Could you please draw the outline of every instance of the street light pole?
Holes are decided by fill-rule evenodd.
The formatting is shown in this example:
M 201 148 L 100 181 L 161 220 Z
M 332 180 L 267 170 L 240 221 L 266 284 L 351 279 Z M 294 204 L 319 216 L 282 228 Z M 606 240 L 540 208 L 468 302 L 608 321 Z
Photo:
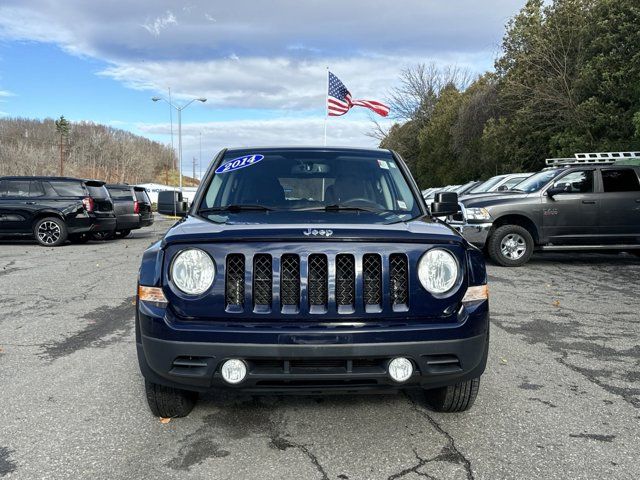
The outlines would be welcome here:
M 180 106 L 176 105 L 171 101 L 163 97 L 153 97 L 152 101 L 156 102 L 161 100 L 164 101 L 177 111 L 178 115 L 178 133 L 179 137 L 178 141 L 179 145 L 178 148 L 179 164 L 178 168 L 179 172 L 179 188 L 181 192 L 183 188 L 182 173 L 182 141 L 181 120 L 181 116 L 182 110 L 186 109 L 190 105 L 196 100 L 203 103 L 207 101 L 207 99 L 203 97 L 195 98 L 184 104 Z
M 178 167 L 179 173 L 179 189 L 182 193 L 183 188 L 182 181 L 182 139 L 181 122 L 181 118 L 182 108 L 177 108 L 178 116 L 178 130 L 179 140 L 178 138 L 179 146 L 179 169 Z

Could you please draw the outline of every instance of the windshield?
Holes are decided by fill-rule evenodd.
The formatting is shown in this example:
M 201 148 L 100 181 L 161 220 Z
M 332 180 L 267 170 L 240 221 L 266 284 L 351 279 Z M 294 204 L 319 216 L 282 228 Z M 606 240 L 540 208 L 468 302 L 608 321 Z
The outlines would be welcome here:
M 471 190 L 469 193 L 482 193 L 487 192 L 494 186 L 502 180 L 506 176 L 502 175 L 503 176 L 499 176 L 493 177 L 480 184 L 480 185 Z
M 474 185 L 477 182 L 472 181 L 460 186 L 454 190 L 456 193 L 461 194 L 465 192 L 470 189 L 470 187 Z
M 537 173 L 529 177 L 516 185 L 512 190 L 525 192 L 528 193 L 536 192 L 546 185 L 549 181 L 556 177 L 556 176 L 564 170 L 560 169 L 553 169 L 551 170 L 545 170 Z
M 147 190 L 140 190 L 136 189 L 135 192 L 136 199 L 138 202 L 145 203 L 151 203 L 150 199 L 146 191 Z
M 381 152 L 301 150 L 273 150 L 232 152 L 228 154 L 219 165 L 200 205 L 199 214 L 205 214 L 226 209 L 238 211 L 240 207 L 255 208 L 264 207 L 269 210 L 284 211 L 340 211 L 384 213 L 393 214 L 396 221 L 409 219 L 420 215 L 421 211 L 403 174 L 390 153 Z
M 109 194 L 106 187 L 104 186 L 100 186 L 86 185 L 89 195 L 94 198 L 106 199 L 109 198 Z

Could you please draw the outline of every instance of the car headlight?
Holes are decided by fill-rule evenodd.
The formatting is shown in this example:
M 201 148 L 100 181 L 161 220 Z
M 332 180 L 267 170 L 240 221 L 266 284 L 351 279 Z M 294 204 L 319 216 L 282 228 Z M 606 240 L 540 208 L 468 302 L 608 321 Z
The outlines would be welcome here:
M 490 220 L 491 216 L 486 208 L 466 208 L 465 212 L 467 219 L 472 220 Z
M 418 276 L 421 283 L 424 288 L 431 293 L 436 294 L 442 294 L 451 290 L 457 282 L 459 275 L 459 266 L 457 261 L 453 255 L 444 249 L 435 248 L 428 251 L 421 257 L 418 267 Z
M 176 287 L 183 292 L 190 295 L 198 295 L 203 293 L 210 288 L 215 277 L 215 266 L 213 261 L 209 255 L 202 250 L 194 248 L 184 250 L 177 254 L 172 263 L 170 275 L 173 282 Z

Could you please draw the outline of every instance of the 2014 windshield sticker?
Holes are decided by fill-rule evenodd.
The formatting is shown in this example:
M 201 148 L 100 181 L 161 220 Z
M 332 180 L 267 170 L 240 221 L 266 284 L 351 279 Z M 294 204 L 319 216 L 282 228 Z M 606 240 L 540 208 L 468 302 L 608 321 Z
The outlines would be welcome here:
M 237 170 L 254 165 L 262 160 L 263 160 L 264 156 L 259 154 L 253 154 L 236 158 L 224 163 L 218 167 L 215 171 L 216 174 L 226 173 Z

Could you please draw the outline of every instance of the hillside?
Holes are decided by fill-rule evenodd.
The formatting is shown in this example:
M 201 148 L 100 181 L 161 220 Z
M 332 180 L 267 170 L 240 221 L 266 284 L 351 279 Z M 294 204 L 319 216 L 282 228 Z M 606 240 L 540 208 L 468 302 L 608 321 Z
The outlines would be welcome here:
M 64 175 L 98 179 L 110 182 L 125 182 L 133 184 L 147 182 L 164 182 L 167 166 L 173 165 L 174 157 L 172 149 L 159 143 L 123 130 L 88 122 L 70 123 L 68 136 L 63 138 Z M 21 118 L 0 118 L 0 175 L 58 175 L 60 171 L 60 138 L 53 119 L 36 120 Z M 174 172 L 169 172 L 169 179 L 177 177 Z

